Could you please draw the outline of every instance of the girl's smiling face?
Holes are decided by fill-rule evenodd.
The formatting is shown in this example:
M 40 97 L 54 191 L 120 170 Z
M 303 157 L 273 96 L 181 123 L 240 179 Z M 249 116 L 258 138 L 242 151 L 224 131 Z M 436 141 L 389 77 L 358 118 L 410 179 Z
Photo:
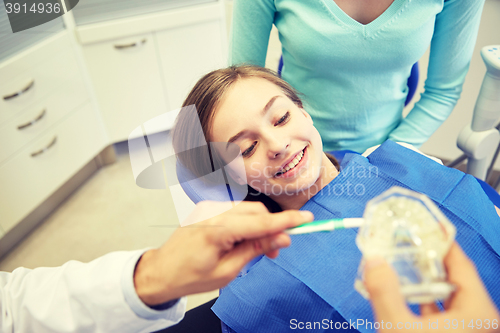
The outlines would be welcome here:
M 269 196 L 283 206 L 279 198 L 284 199 L 309 189 L 313 186 L 317 187 L 314 193 L 309 192 L 308 198 L 316 193 L 336 176 L 337 171 L 322 151 L 322 143 L 319 133 L 313 125 L 311 117 L 288 98 L 278 86 L 262 78 L 244 78 L 238 80 L 227 92 L 216 109 L 210 133 L 210 142 L 231 142 L 239 146 L 243 156 L 247 183 L 255 189 Z M 242 183 L 241 170 L 232 170 L 233 178 Z M 332 178 L 332 167 L 335 173 Z

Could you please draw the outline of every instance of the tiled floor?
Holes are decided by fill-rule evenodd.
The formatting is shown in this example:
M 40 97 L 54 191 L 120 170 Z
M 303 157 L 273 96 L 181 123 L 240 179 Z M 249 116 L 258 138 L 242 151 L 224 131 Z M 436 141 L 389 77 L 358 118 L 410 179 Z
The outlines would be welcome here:
M 60 265 L 69 260 L 75 260 L 86 262 L 112 251 L 139 249 L 149 247 L 158 247 L 166 241 L 178 225 L 176 215 L 170 195 L 166 190 L 151 190 L 139 188 L 134 181 L 126 143 L 117 144 L 118 162 L 100 169 L 36 229 L 30 234 L 12 251 L 0 260 L 0 271 L 10 271 L 21 266 L 32 268 L 43 266 L 49 267 Z M 218 292 L 214 291 L 204 294 L 188 296 L 188 308 L 192 308 L 217 296 Z

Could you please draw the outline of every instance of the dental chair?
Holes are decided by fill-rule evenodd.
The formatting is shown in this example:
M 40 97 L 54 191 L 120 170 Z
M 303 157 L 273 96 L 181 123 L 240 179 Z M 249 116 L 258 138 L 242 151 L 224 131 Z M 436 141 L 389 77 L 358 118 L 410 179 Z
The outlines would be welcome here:
M 472 175 L 481 180 L 487 181 L 489 177 L 500 152 L 500 124 L 498 123 L 500 119 L 500 45 L 484 46 L 481 51 L 481 55 L 487 69 L 475 106 L 471 123 L 463 128 L 458 137 L 457 142 L 457 146 L 465 153 L 446 166 L 454 167 L 467 159 L 467 173 Z M 500 184 L 500 176 L 495 182 L 493 187 L 497 190 Z

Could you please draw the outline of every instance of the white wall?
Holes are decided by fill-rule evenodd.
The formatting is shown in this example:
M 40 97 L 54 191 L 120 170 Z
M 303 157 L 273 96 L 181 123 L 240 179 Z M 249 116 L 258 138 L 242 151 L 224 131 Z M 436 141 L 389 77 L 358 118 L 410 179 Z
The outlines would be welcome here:
M 500 0 L 486 0 L 479 31 L 476 46 L 468 74 L 465 81 L 461 98 L 458 102 L 453 112 L 447 120 L 426 143 L 422 146 L 422 150 L 427 153 L 445 159 L 451 160 L 459 156 L 461 152 L 456 146 L 456 140 L 461 129 L 471 121 L 473 110 L 485 72 L 486 72 L 484 64 L 480 56 L 479 51 L 483 46 L 495 44 L 500 44 Z M 281 45 L 278 38 L 277 30 L 274 26 L 271 34 L 266 62 L 266 67 L 277 69 L 279 58 L 281 54 Z M 428 51 L 419 62 L 420 70 L 420 79 L 418 89 L 412 101 L 404 111 L 408 112 L 416 101 L 418 101 L 420 94 L 423 90 L 423 86 L 425 81 L 428 62 Z M 226 4 L 228 24 L 228 33 L 230 25 L 232 5 L 233 1 L 228 0 Z M 500 160 L 496 165 L 496 169 L 500 169 Z

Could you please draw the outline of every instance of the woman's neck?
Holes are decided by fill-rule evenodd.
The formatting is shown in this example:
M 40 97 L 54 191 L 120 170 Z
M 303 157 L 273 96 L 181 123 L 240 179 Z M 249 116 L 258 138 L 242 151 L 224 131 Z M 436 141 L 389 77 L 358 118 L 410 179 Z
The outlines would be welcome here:
M 295 209 L 299 209 L 311 198 L 332 181 L 339 173 L 339 172 L 335 167 L 326 154 L 323 153 L 322 163 L 320 169 L 320 174 L 318 178 L 315 183 L 311 185 L 308 189 L 301 190 L 294 194 L 290 195 L 283 195 L 271 198 L 278 203 L 283 210 Z

